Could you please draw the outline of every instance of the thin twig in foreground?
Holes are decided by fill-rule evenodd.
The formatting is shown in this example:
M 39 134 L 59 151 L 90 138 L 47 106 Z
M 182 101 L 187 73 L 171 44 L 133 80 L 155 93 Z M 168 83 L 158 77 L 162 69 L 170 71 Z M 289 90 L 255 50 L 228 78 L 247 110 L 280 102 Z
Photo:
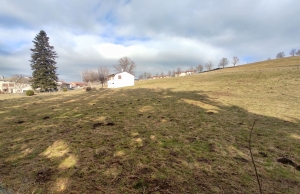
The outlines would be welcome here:
M 254 161 L 252 152 L 251 143 L 252 132 L 256 121 L 254 120 L 250 133 L 249 144 L 249 148 L 252 162 L 254 167 L 257 180 L 259 187 L 260 194 L 262 194 L 262 190 L 260 181 L 258 175 L 256 166 Z

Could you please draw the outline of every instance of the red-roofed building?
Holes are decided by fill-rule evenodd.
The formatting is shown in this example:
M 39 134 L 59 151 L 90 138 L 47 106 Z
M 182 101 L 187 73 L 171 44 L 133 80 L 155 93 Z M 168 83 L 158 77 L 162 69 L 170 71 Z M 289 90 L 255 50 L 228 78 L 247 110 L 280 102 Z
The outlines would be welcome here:
M 87 86 L 87 83 L 83 82 L 71 82 L 70 85 L 72 88 L 82 87 Z

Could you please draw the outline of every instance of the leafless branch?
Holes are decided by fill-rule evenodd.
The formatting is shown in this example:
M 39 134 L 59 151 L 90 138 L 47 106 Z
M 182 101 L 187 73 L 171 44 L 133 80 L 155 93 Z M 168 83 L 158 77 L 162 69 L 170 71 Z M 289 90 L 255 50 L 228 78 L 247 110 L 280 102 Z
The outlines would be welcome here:
M 276 56 L 276 58 L 284 58 L 285 55 L 284 52 L 279 52 Z
M 202 64 L 199 64 L 196 68 L 198 73 L 202 72 L 204 68 Z
M 295 56 L 296 52 L 296 49 L 292 49 L 290 52 L 291 57 L 292 56 Z
M 223 68 L 226 68 L 224 67 L 228 65 L 228 61 L 227 58 L 222 58 L 220 61 L 219 66 Z
M 207 71 L 208 71 L 212 70 L 213 66 L 213 64 L 210 60 L 209 62 L 205 64 L 205 67 Z
M 235 67 L 239 62 L 239 58 L 236 56 L 234 56 L 233 59 L 232 63 Z
M 249 142 L 249 148 L 252 162 L 254 167 L 257 180 L 259 188 L 260 194 L 262 194 L 262 190 L 260 181 L 258 175 L 257 169 L 255 164 L 252 152 L 251 141 L 252 134 L 254 127 L 256 121 L 254 120 L 250 133 Z
M 109 73 L 109 69 L 106 67 L 105 67 L 102 66 L 98 67 L 97 73 L 98 79 L 102 85 L 102 89 L 103 87 L 103 86 L 107 81 Z
M 118 72 L 120 72 L 125 71 L 134 75 L 134 70 L 136 67 L 136 66 L 135 62 L 130 59 L 129 57 L 124 57 L 120 59 L 119 58 L 118 64 L 113 66 Z

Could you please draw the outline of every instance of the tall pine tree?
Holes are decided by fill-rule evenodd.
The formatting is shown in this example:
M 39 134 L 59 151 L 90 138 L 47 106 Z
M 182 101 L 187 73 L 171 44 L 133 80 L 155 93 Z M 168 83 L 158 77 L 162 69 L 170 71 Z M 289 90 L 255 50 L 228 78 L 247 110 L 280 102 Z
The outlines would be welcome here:
M 55 58 L 57 58 L 58 57 L 56 52 L 54 51 L 54 47 L 49 45 L 49 37 L 47 37 L 47 35 L 45 31 L 41 30 L 39 34 L 38 33 L 32 42 L 34 43 L 34 48 L 29 50 L 31 50 L 32 51 L 31 56 L 31 67 L 33 71 L 32 74 L 33 78 L 32 82 L 32 86 L 34 89 L 39 88 L 43 89 L 42 90 L 54 89 L 58 88 L 56 82 L 58 81 L 58 77 L 56 73 L 56 68 L 57 70 Z

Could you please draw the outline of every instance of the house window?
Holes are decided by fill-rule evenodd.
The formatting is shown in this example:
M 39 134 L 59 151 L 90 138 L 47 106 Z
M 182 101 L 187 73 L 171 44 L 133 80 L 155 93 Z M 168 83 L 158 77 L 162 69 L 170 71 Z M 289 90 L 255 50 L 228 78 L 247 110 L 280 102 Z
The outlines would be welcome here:
M 3 87 L 7 87 L 9 85 L 7 84 L 3 84 Z
M 119 76 L 118 74 L 118 79 L 122 79 L 120 74 Z
M 14 87 L 14 84 L 9 84 L 9 87 Z

